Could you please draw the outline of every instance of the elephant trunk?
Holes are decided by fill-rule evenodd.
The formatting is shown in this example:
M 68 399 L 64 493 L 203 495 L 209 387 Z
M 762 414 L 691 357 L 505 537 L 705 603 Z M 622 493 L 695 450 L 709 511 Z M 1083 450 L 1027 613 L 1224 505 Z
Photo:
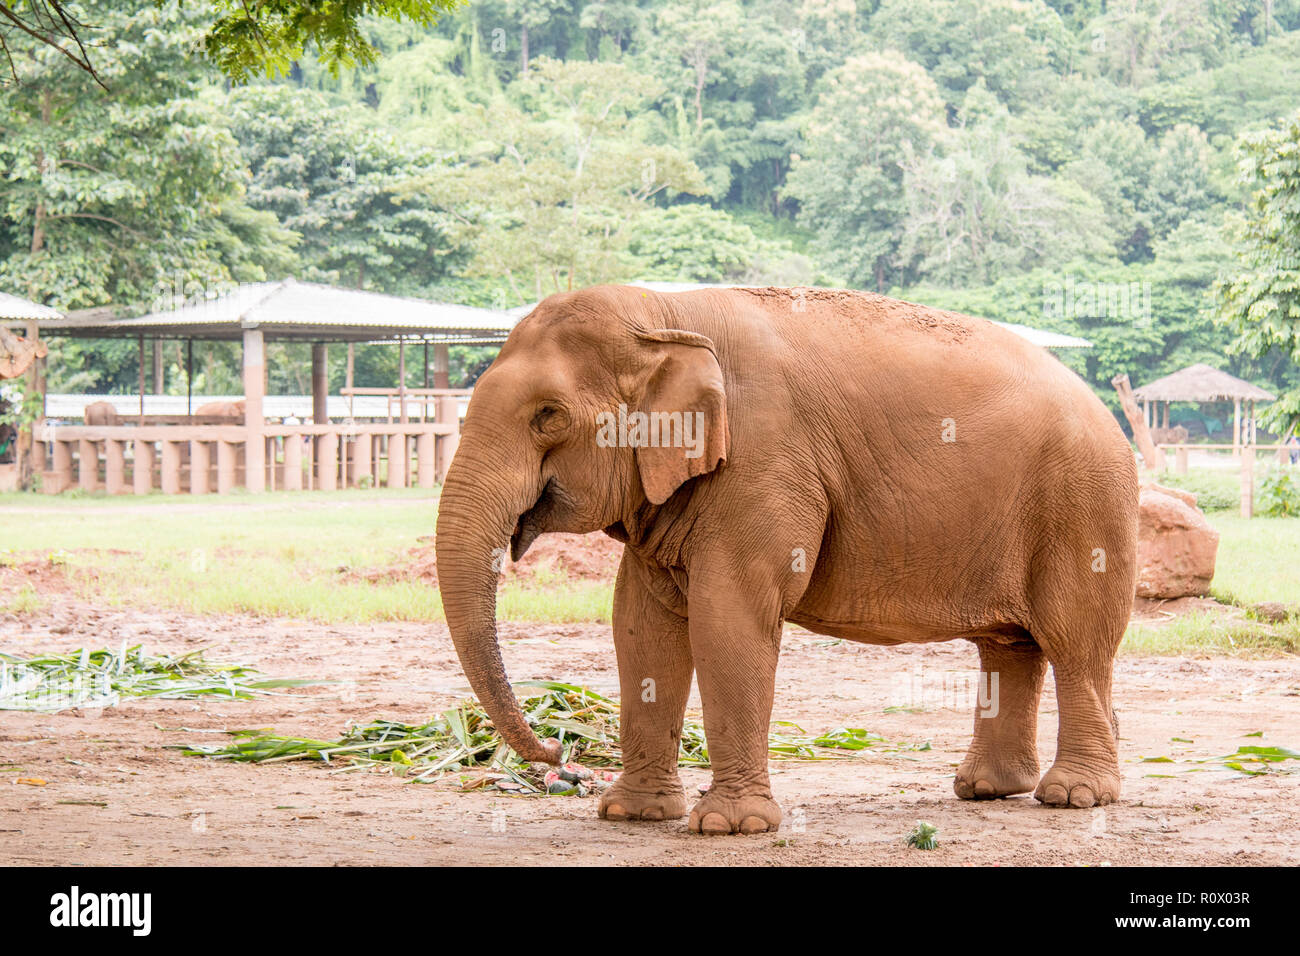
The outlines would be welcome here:
M 510 474 L 510 470 L 476 463 L 475 449 L 461 445 L 447 475 L 440 502 L 435 542 L 439 585 L 446 619 L 461 664 L 473 690 L 505 742 L 524 760 L 557 764 L 562 761 L 559 741 L 539 739 L 524 717 L 506 674 L 498 643 L 495 612 L 498 577 L 509 537 L 520 515 L 532 502 L 521 503 L 529 491 L 517 494 L 499 488 L 478 476 Z

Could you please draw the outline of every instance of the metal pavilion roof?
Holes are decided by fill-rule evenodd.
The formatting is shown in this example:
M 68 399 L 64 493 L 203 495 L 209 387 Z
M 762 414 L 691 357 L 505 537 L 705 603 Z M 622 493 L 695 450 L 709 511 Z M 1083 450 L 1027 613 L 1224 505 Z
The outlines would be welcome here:
M 0 292 L 0 321 L 19 321 L 57 319 L 62 318 L 62 314 L 53 308 L 23 299 L 8 293 Z
M 502 342 L 514 323 L 505 312 L 286 279 L 274 282 L 242 284 L 214 297 L 179 302 L 172 308 L 161 308 L 140 317 L 123 318 L 98 316 L 43 319 L 39 324 L 42 335 L 93 338 L 142 336 L 153 339 L 239 340 L 244 330 L 258 327 L 269 340 L 368 342 L 402 339 L 468 344 Z

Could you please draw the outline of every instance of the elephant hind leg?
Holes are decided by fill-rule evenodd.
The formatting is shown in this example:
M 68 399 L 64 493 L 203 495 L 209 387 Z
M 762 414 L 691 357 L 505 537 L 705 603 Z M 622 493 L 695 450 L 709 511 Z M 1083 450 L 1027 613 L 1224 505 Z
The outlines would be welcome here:
M 980 670 L 972 745 L 955 776 L 954 791 L 962 799 L 988 799 L 1033 791 L 1040 777 L 1036 746 L 1037 716 L 1046 662 L 1042 649 L 1032 641 L 1005 642 L 987 638 L 976 641 L 980 654 Z
M 1091 622 L 1075 624 L 1075 633 L 1056 637 L 1044 643 L 1044 651 L 1053 668 L 1059 711 L 1059 729 L 1056 759 L 1035 790 L 1035 797 L 1045 805 L 1081 808 L 1106 805 L 1118 799 L 1121 787 L 1117 747 L 1117 721 L 1112 707 L 1111 692 L 1114 654 L 1123 635 L 1124 627 Z

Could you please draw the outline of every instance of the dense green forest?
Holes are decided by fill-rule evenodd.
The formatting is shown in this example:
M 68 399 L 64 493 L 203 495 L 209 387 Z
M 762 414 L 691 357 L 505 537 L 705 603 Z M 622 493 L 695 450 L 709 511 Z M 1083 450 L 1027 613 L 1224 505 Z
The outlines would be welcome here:
M 112 1 L 84 6 L 106 91 L 58 52 L 10 38 L 23 75 L 0 88 L 0 288 L 69 310 L 105 304 L 140 310 L 159 298 L 283 276 L 503 308 L 574 286 L 634 279 L 849 286 L 1090 338 L 1096 347 L 1065 358 L 1113 405 L 1110 377 L 1127 371 L 1136 384 L 1203 360 L 1282 392 L 1299 387 L 1297 315 L 1296 258 L 1300 82 L 1300 0 L 474 0 L 427 26 L 379 19 L 362 23 L 377 58 L 351 68 L 307 50 L 277 75 L 234 84 L 201 53 L 210 5 Z M 134 343 L 61 343 L 50 354 L 51 390 L 132 390 L 136 375 Z M 196 389 L 239 391 L 233 347 L 201 345 Z M 271 351 L 272 391 L 304 391 L 305 348 L 279 345 Z M 358 384 L 393 384 L 396 350 L 372 346 L 358 356 Z M 486 353 L 457 349 L 452 378 L 471 376 Z M 169 389 L 185 389 L 180 349 L 168 347 Z

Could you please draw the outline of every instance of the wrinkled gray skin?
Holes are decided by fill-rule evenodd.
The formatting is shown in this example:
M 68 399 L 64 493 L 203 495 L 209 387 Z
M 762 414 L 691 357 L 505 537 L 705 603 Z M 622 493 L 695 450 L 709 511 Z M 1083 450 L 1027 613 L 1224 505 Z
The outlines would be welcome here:
M 782 817 L 769 788 L 766 745 L 782 623 L 789 620 L 821 633 L 878 645 L 968 638 L 979 646 L 982 672 L 998 674 L 998 708 L 974 719 L 974 740 L 954 782 L 959 797 L 984 798 L 1031 791 L 1048 805 L 1086 807 L 1116 800 L 1120 787 L 1111 701 L 1111 667 L 1134 596 L 1137 480 L 1134 458 L 1116 422 L 1082 381 L 1049 354 L 990 323 L 865 293 L 771 289 L 703 291 L 666 295 L 625 287 L 598 287 L 549 297 L 519 324 L 475 390 L 441 500 L 436 541 L 440 585 L 450 632 L 470 683 L 506 740 L 525 759 L 555 762 L 559 748 L 535 738 L 511 691 L 498 649 L 494 613 L 500 550 L 507 542 L 516 560 L 541 533 L 603 531 L 626 544 L 615 590 L 614 638 L 620 672 L 625 773 L 602 798 L 600 814 L 611 819 L 665 820 L 686 813 L 675 760 L 692 674 L 698 679 L 713 767 L 713 786 L 691 811 L 690 828 L 706 834 L 776 829 Z M 704 426 L 693 447 L 600 447 L 597 417 L 621 404 L 631 410 L 701 413 Z M 1047 662 L 1054 664 L 1060 722 L 1056 761 L 1040 780 L 1036 743 L 1037 707 Z

